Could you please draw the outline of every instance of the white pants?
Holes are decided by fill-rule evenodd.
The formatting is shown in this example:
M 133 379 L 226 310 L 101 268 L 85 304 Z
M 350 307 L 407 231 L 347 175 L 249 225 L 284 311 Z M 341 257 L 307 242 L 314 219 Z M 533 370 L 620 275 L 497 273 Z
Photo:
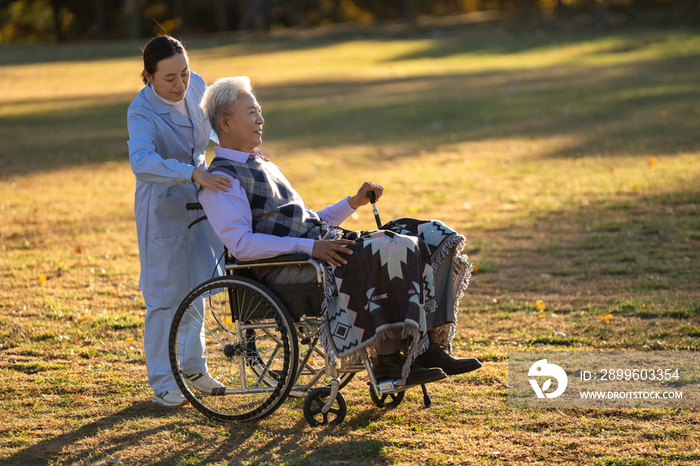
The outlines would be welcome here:
M 155 394 L 160 394 L 178 387 L 172 372 L 169 356 L 169 337 L 170 329 L 176 308 L 148 308 L 145 320 L 144 347 L 149 383 Z M 186 359 L 180 359 L 181 369 L 185 374 L 195 374 L 207 371 L 206 360 L 203 356 L 204 348 L 204 331 L 202 325 L 203 300 L 200 298 L 194 302 L 189 311 L 183 317 L 183 323 L 189 326 L 199 325 L 201 329 L 198 336 L 196 332 L 190 332 L 185 339 L 180 338 L 180 343 L 188 348 L 186 352 L 181 350 L 181 354 L 186 353 Z

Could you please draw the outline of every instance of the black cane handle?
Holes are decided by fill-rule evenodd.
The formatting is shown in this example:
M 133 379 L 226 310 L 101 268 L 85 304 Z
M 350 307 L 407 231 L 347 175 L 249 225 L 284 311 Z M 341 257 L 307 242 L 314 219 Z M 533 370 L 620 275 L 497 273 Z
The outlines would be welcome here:
M 373 210 L 374 215 L 377 226 L 379 229 L 382 225 L 381 221 L 380 219 L 378 210 L 376 206 L 376 197 L 374 191 L 368 191 L 367 194 L 372 204 Z

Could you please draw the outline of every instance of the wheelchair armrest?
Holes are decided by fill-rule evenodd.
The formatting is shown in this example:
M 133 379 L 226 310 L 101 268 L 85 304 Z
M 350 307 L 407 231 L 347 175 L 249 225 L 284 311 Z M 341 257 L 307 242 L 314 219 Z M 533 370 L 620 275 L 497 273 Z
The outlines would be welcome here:
M 187 203 L 186 206 L 186 210 L 201 210 L 203 209 L 201 204 L 199 203 Z
M 309 258 L 308 254 L 304 253 L 291 253 L 265 259 L 248 261 L 242 261 L 236 260 L 235 265 L 261 264 L 270 263 L 289 262 L 307 261 Z

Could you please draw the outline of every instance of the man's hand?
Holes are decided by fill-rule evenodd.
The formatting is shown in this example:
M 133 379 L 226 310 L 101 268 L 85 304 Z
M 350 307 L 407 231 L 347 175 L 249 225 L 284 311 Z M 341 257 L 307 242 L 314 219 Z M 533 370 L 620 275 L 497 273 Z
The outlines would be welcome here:
M 352 245 L 354 241 L 338 239 L 340 240 L 315 240 L 314 243 L 312 253 L 312 257 L 316 259 L 322 259 L 337 267 L 343 265 L 347 264 L 347 260 L 343 258 L 340 254 L 352 255 L 353 252 L 345 246 Z
M 376 200 L 378 201 L 382 194 L 384 188 L 380 185 L 370 182 L 365 182 L 358 191 L 356 195 L 348 197 L 348 202 L 353 209 L 356 209 L 364 205 L 368 204 L 370 200 L 367 194 L 368 192 L 373 191 L 375 195 Z
M 192 174 L 192 181 L 201 185 L 201 186 L 210 188 L 217 192 L 220 190 L 226 193 L 231 186 L 231 183 L 228 178 L 222 175 L 212 174 L 199 168 L 195 168 Z

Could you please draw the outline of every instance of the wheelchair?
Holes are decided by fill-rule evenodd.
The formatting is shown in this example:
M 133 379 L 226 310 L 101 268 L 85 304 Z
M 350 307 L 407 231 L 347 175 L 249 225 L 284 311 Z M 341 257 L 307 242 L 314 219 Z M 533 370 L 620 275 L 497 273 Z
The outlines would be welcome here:
M 311 426 L 338 425 L 344 420 L 347 410 L 346 402 L 340 390 L 348 384 L 358 372 L 367 371 L 372 402 L 380 408 L 398 406 L 404 398 L 405 390 L 412 387 L 399 384 L 400 380 L 375 380 L 368 352 L 363 353 L 361 363 L 341 367 L 329 363 L 329 357 L 318 340 L 322 323 L 321 308 L 326 288 L 326 276 L 323 265 L 304 254 L 289 254 L 263 260 L 246 262 L 237 260 L 226 249 L 223 255 L 225 275 L 205 281 L 189 292 L 176 311 L 169 334 L 169 355 L 172 371 L 182 393 L 195 409 L 211 419 L 227 422 L 241 422 L 261 419 L 274 413 L 288 397 L 305 398 L 303 405 L 304 417 Z M 255 279 L 254 271 L 259 268 L 285 266 L 313 267 L 317 281 L 303 284 L 266 286 Z M 192 386 L 184 375 L 194 373 L 187 367 L 201 367 L 204 357 L 210 375 L 226 386 L 206 394 Z M 426 389 L 422 384 L 424 404 L 427 408 L 432 403 Z M 201 204 L 191 203 L 185 207 L 189 210 L 201 210 Z M 207 219 L 201 215 L 190 226 Z

